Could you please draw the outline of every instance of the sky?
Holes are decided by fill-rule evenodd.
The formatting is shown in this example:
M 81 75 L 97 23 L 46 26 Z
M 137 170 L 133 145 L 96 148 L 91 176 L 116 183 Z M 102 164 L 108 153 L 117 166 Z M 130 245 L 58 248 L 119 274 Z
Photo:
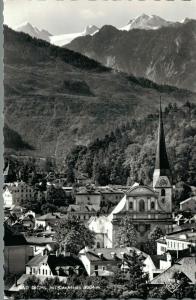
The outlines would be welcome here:
M 4 0 L 4 23 L 13 28 L 25 22 L 29 22 L 41 29 L 46 29 L 52 34 L 56 34 L 80 32 L 84 29 L 86 25 L 93 24 L 100 27 L 106 24 L 112 25 L 116 27 L 121 27 L 127 24 L 133 18 L 144 13 L 150 15 L 154 14 L 170 21 L 180 21 L 186 17 L 196 19 L 196 0 L 191 0 L 187 1 L 183 0 L 133 0 Z

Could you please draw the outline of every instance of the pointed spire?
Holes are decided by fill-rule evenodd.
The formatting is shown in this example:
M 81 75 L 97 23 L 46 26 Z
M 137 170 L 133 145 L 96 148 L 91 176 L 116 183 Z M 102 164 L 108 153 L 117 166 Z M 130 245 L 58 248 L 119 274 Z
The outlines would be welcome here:
M 155 169 L 159 169 L 160 171 L 160 175 L 167 175 L 170 168 L 167 154 L 165 141 L 165 137 L 163 123 L 162 115 L 161 100 L 161 96 L 160 99 L 160 103 L 159 120 L 158 139 L 156 154 L 156 156 Z

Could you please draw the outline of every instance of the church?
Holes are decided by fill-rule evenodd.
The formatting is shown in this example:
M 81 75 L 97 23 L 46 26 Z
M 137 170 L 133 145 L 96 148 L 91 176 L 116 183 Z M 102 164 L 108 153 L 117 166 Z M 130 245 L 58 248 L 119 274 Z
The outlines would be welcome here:
M 111 248 L 116 246 L 116 242 L 115 238 L 121 221 L 125 216 L 129 216 L 136 230 L 137 238 L 137 243 L 145 242 L 156 227 L 161 228 L 163 232 L 169 231 L 172 225 L 172 177 L 167 154 L 162 114 L 161 104 L 160 102 L 159 123 L 155 167 L 153 177 L 153 186 L 148 186 L 141 184 L 132 186 L 126 193 L 114 209 L 108 216 L 92 217 L 88 223 L 89 229 L 93 230 L 96 234 L 96 247 L 102 247 Z

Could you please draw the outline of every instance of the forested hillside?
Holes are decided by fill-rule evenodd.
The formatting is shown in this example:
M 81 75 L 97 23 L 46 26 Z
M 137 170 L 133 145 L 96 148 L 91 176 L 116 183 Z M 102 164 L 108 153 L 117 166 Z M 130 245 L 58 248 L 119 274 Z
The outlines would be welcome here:
M 4 78 L 5 95 L 4 108 L 4 120 L 10 130 L 5 130 L 5 154 L 13 154 L 21 157 L 25 156 L 37 158 L 51 157 L 61 164 L 63 159 L 74 145 L 87 145 L 97 138 L 101 139 L 118 125 L 134 119 L 141 119 L 150 113 L 155 113 L 158 107 L 160 94 L 164 102 L 163 107 L 169 103 L 182 105 L 187 101 L 195 103 L 196 99 L 196 94 L 189 91 L 165 85 L 158 85 L 149 80 L 138 78 L 106 68 L 95 61 L 70 50 L 54 46 L 46 42 L 32 38 L 27 34 L 16 32 L 5 26 L 4 31 Z M 16 138 L 9 138 L 10 131 Z
M 74 183 L 74 177 L 76 173 L 85 173 L 95 182 L 101 185 L 112 184 L 132 184 L 133 182 L 142 180 L 146 184 L 152 183 L 152 176 L 154 168 L 157 136 L 158 120 L 158 111 L 154 114 L 150 114 L 142 120 L 138 121 L 134 119 L 121 125 L 117 125 L 116 129 L 102 139 L 97 139 L 88 146 L 78 146 L 74 147 L 65 160 L 65 168 L 69 181 Z M 196 185 L 196 180 L 195 176 L 196 172 L 196 105 L 188 102 L 181 106 L 174 104 L 170 104 L 165 107 L 163 114 L 167 148 L 174 183 L 183 181 L 191 185 Z

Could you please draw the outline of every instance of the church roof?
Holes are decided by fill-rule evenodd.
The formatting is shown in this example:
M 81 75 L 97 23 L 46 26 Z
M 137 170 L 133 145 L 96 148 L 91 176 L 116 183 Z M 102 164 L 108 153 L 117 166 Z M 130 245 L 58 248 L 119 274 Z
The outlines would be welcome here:
M 161 101 L 160 104 L 159 121 L 158 138 L 158 140 L 156 154 L 155 169 L 159 169 L 163 172 L 159 175 L 167 175 L 165 174 L 164 174 L 164 170 L 169 170 L 170 168 L 167 154 L 165 140 L 164 128 L 163 123 L 162 116 Z
M 150 187 L 145 185 L 137 185 L 139 186 L 134 186 L 129 189 L 126 193 L 127 195 L 136 196 L 138 195 L 139 196 L 141 195 L 152 196 L 152 195 L 156 197 L 158 196 L 158 192 L 157 194 L 153 189 L 153 188 Z
M 124 196 L 114 209 L 110 214 L 108 217 L 109 220 L 112 220 L 113 219 L 113 215 L 118 213 L 122 211 L 125 207 L 127 199 L 126 200 L 126 196 Z

